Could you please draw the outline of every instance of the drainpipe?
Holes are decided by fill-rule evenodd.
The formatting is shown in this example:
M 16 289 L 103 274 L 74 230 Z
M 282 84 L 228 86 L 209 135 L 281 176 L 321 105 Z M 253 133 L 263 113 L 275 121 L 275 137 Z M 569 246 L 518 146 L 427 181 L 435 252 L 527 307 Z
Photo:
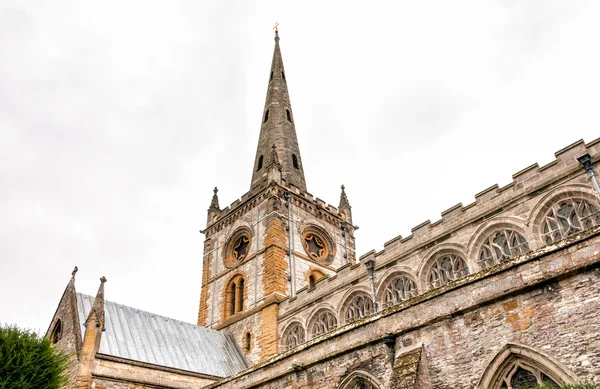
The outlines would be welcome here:
M 579 162 L 581 167 L 588 175 L 590 179 L 598 197 L 600 200 L 600 187 L 598 183 L 597 176 L 596 172 L 594 171 L 592 162 L 592 158 L 589 154 L 585 154 L 577 159 Z
M 290 193 L 286 191 L 284 195 L 286 202 L 285 204 L 288 209 L 288 222 L 286 228 L 288 235 L 288 243 L 289 245 L 287 254 L 288 256 L 288 263 L 290 271 L 289 275 L 288 280 L 290 284 L 290 297 L 294 298 L 296 293 L 295 286 L 295 264 L 293 252 L 294 248 L 294 225 L 292 207 L 291 201 L 291 197 Z
M 376 299 L 375 288 L 375 261 L 374 259 L 370 259 L 364 262 L 364 263 L 367 269 L 369 276 L 371 286 L 371 290 L 373 303 L 374 312 L 378 311 Z

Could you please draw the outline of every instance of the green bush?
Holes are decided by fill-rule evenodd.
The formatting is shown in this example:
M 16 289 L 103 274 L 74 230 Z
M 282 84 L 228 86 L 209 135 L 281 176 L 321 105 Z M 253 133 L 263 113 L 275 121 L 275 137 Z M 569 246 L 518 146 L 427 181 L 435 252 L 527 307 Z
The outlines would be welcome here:
M 0 326 L 0 389 L 59 389 L 64 387 L 68 381 L 67 371 L 69 364 L 69 356 L 64 352 L 51 344 L 50 340 L 41 337 L 29 330 L 22 330 L 14 326 Z

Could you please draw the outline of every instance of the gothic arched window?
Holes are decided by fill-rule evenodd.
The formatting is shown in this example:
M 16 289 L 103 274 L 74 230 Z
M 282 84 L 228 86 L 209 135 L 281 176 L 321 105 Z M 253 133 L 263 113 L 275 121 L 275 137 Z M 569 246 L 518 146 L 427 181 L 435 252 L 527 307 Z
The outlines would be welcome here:
M 344 317 L 346 323 L 354 321 L 369 315 L 374 312 L 374 308 L 372 298 L 365 293 L 361 293 L 351 298 L 346 304 L 345 303 L 346 307 Z
M 62 323 L 61 319 L 58 319 L 51 333 L 50 339 L 53 344 L 54 344 L 61 340 L 62 336 Z
M 541 387 L 551 389 L 557 389 L 565 385 L 574 383 L 577 379 L 575 375 L 556 360 L 533 348 L 522 345 L 509 343 L 504 346 L 488 364 L 481 378 L 475 387 L 489 389 L 511 389 L 534 388 Z
M 289 122 L 292 122 L 291 114 L 290 110 L 286 109 L 286 113 L 287 119 Z
M 569 199 L 558 202 L 552 206 L 544 218 L 543 222 L 542 237 L 546 244 L 551 244 L 559 241 L 575 233 L 600 225 L 600 212 L 596 206 L 581 198 Z
M 244 309 L 244 301 L 245 283 L 244 279 L 242 275 L 238 274 L 239 275 L 234 276 L 227 285 L 225 293 L 225 306 L 224 306 L 226 315 L 224 316 L 228 317 L 243 311 Z
M 529 246 L 527 241 L 521 234 L 514 230 L 510 229 L 501 229 L 488 236 L 483 243 L 479 252 L 478 261 L 482 268 L 487 268 L 515 257 L 517 257 L 529 251 Z
M 341 389 L 378 389 L 380 386 L 372 376 L 366 372 L 362 371 L 355 371 L 349 375 L 349 376 L 342 380 L 339 387 Z
M 266 110 L 264 117 L 263 123 L 266 123 L 268 121 L 269 115 L 269 110 Z
M 469 274 L 468 266 L 462 258 L 454 254 L 444 254 L 435 260 L 430 269 L 427 278 L 427 282 L 429 290 L 437 288 L 447 283 L 463 277 Z
M 500 389 L 531 389 L 535 388 L 539 385 L 545 385 L 544 388 L 552 389 L 553 388 L 559 389 L 559 385 L 545 374 L 539 369 L 533 366 L 527 364 L 516 362 L 511 368 L 507 370 L 503 377 L 501 377 L 500 385 Z
M 312 338 L 328 332 L 336 328 L 337 326 L 337 320 L 335 316 L 332 312 L 327 309 L 321 309 L 315 316 L 311 321 L 310 329 L 309 330 Z
M 416 283 L 409 277 L 404 275 L 398 275 L 389 281 L 385 287 L 383 296 L 382 297 L 383 306 L 386 307 L 396 304 L 414 297 L 418 296 L 418 291 Z
M 300 323 L 295 322 L 290 325 L 284 332 L 282 338 L 282 346 L 284 352 L 295 347 L 305 342 L 305 333 L 304 329 Z
M 299 165 L 297 156 L 294 154 L 292 154 L 292 158 L 293 166 L 295 169 L 299 169 Z

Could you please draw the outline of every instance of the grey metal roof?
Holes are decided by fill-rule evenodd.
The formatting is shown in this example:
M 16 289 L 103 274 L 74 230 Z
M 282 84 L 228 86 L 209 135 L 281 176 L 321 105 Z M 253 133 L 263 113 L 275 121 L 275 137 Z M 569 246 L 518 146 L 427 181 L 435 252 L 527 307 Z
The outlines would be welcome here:
M 189 371 L 221 377 L 231 376 L 249 366 L 230 333 L 220 332 L 151 313 L 105 300 L 105 331 L 102 335 L 99 353 Z M 93 304 L 94 297 L 77 292 L 77 307 L 83 334 L 85 334 L 84 324 Z

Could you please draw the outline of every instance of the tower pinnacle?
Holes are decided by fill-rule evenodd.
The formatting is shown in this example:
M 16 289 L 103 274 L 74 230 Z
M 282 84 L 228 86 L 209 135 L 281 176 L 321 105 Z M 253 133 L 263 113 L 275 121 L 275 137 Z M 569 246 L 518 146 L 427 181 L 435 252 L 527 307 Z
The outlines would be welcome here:
M 278 24 L 274 26 L 275 34 L 275 44 L 265 104 L 262 119 L 261 129 L 256 153 L 252 178 L 251 189 L 268 179 L 267 165 L 272 154 L 272 146 L 275 145 L 275 150 L 280 162 L 282 179 L 306 192 L 306 185 L 292 110 L 287 85 L 286 76 L 279 44 Z

